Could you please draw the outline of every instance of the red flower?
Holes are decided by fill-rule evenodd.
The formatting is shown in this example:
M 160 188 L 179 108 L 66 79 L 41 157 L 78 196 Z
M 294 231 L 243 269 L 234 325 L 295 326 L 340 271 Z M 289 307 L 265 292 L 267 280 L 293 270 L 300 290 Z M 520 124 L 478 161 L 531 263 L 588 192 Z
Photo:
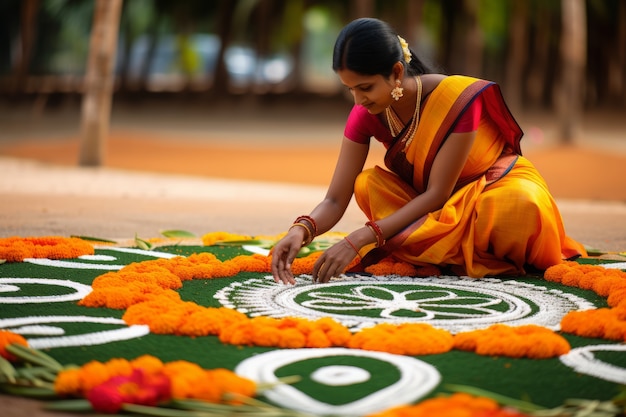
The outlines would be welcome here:
M 90 390 L 87 394 L 87 397 L 95 411 L 114 414 L 120 411 L 124 403 L 136 404 L 150 406 L 156 406 L 159 402 L 171 399 L 171 387 L 170 380 L 164 375 L 159 373 L 153 374 L 148 374 L 136 368 L 130 376 L 116 376 L 97 386 Z

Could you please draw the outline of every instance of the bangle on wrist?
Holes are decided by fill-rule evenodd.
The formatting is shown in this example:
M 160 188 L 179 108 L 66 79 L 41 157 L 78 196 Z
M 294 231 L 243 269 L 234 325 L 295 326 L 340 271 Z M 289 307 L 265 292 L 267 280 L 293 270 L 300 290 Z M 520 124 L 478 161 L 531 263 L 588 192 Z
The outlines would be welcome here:
M 385 244 L 385 240 L 383 232 L 376 222 L 371 221 L 367 221 L 365 225 L 370 229 L 376 238 L 376 247 L 380 247 L 384 245 Z
M 311 228 L 309 230 L 311 233 L 313 238 L 318 235 L 318 230 L 317 225 L 315 221 L 311 216 L 306 215 L 302 215 L 298 217 L 297 217 L 294 223 L 302 223 L 303 220 L 309 224 Z
M 295 227 L 302 227 L 305 231 L 306 233 L 304 238 L 301 244 L 301 246 L 305 246 L 309 244 L 312 240 L 311 236 L 312 234 L 311 229 L 310 231 L 309 227 L 302 223 L 294 223 L 290 226 L 289 231 Z
M 357 257 L 358 255 L 360 259 L 361 257 L 358 248 L 349 240 L 347 236 L 343 238 L 353 249 L 356 253 Z

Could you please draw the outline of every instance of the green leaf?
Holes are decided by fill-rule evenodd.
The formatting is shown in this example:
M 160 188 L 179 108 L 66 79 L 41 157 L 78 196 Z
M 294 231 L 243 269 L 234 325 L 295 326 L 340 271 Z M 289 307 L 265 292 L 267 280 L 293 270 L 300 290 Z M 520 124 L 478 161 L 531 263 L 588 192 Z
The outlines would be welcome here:
M 149 242 L 145 240 L 138 237 L 136 233 L 135 235 L 135 243 L 138 248 L 143 250 L 147 250 L 148 251 L 152 249 L 153 245 Z
M 15 343 L 13 343 L 6 346 L 5 350 L 26 362 L 48 368 L 49 370 L 57 372 L 63 369 L 63 366 L 57 361 L 48 355 L 38 350 Z
M 606 252 L 598 249 L 585 246 L 585 250 L 586 250 L 589 256 L 600 256 L 604 254 L 606 254 Z
M 44 399 L 58 398 L 56 393 L 53 389 L 44 387 L 37 387 L 17 386 L 9 384 L 0 384 L 0 390 L 9 394 L 12 395 L 31 398 Z
M 111 240 L 102 238 L 87 236 L 71 235 L 70 237 L 74 238 L 78 238 L 82 240 L 99 242 L 116 244 L 118 242 Z
M 44 409 L 51 411 L 83 412 L 90 412 L 94 411 L 89 401 L 85 399 L 73 399 L 71 400 L 60 400 L 48 403 L 44 405 Z
M 198 237 L 194 234 L 190 232 L 183 230 L 163 230 L 165 231 L 160 231 L 161 235 L 162 235 L 169 238 L 194 238 Z
M 122 409 L 127 412 L 134 413 L 147 416 L 164 417 L 193 417 L 199 415 L 192 411 L 179 410 L 160 407 L 153 407 L 134 404 L 123 404 Z
M 8 360 L 1 356 L 0 357 L 0 378 L 5 378 L 9 382 L 15 382 L 16 373 L 16 369 L 13 366 Z

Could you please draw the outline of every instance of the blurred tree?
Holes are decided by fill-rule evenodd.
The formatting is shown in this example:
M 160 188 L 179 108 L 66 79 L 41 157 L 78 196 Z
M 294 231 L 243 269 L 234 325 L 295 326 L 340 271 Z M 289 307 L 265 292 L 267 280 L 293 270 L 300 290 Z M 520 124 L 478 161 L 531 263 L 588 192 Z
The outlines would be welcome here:
M 374 17 L 375 4 L 375 0 L 351 0 L 350 4 L 351 14 L 353 19 L 364 17 Z
M 217 33 L 221 41 L 216 61 L 216 66 L 214 76 L 213 88 L 209 92 L 211 96 L 218 96 L 229 93 L 229 77 L 224 58 L 226 49 L 230 45 L 233 33 L 233 18 L 238 4 L 238 0 L 221 0 L 216 17 L 218 23 L 217 28 Z
M 583 102 L 585 66 L 587 54 L 587 37 L 586 6 L 584 0 L 562 0 L 561 4 L 562 28 L 561 42 L 562 76 L 559 91 L 560 136 L 563 142 L 570 143 L 574 140 L 579 124 Z
M 617 23 L 618 31 L 617 41 L 618 60 L 616 64 L 617 82 L 621 95 L 621 106 L 626 107 L 626 1 L 619 1 L 618 25 Z
M 108 133 L 114 79 L 113 74 L 122 4 L 122 0 L 96 0 L 90 41 L 89 54 L 82 107 L 82 131 L 79 161 L 80 166 L 101 166 L 104 159 L 105 140 Z
M 550 85 L 550 70 L 556 66 L 555 57 L 559 57 L 554 50 L 557 43 L 554 28 L 560 28 L 560 22 L 554 20 L 558 13 L 558 5 L 555 0 L 544 1 L 538 0 L 531 3 L 530 38 L 528 43 L 529 57 L 527 65 L 526 86 L 526 99 L 529 107 L 543 107 L 546 103 L 551 105 L 552 95 L 553 90 Z
M 23 0 L 21 5 L 20 28 L 19 46 L 17 49 L 17 58 L 14 62 L 14 75 L 15 79 L 14 83 L 15 93 L 23 91 L 26 81 L 27 76 L 29 73 L 37 26 L 37 12 L 39 8 L 39 0 Z
M 245 0 L 134 0 L 123 4 L 117 86 L 123 91 L 139 94 L 154 91 L 157 71 L 166 84 L 157 85 L 163 90 L 172 88 L 190 92 L 201 91 L 217 97 L 233 94 L 232 85 L 242 86 L 238 93 L 341 93 L 331 72 L 326 70 L 332 53 L 332 40 L 341 26 L 357 16 L 373 16 L 389 21 L 409 42 L 415 51 L 448 73 L 463 73 L 491 79 L 501 84 L 511 106 L 523 109 L 539 108 L 558 110 L 566 62 L 566 9 L 570 4 L 561 0 Z M 87 60 L 89 27 L 95 2 L 91 0 L 1 0 L 0 5 L 0 90 L 21 95 L 60 96 L 78 91 Z M 587 18 L 577 30 L 585 32 L 586 52 L 583 65 L 586 69 L 579 84 L 584 91 L 582 104 L 587 108 L 602 106 L 626 105 L 626 0 L 572 0 L 582 4 Z M 279 85 L 264 77 L 247 78 L 240 84 L 226 67 L 225 53 L 240 43 L 255 59 L 259 71 L 265 59 L 280 55 L 284 66 L 278 70 L 292 69 L 287 79 Z M 128 84 L 131 73 L 134 85 Z
M 509 28 L 509 53 L 506 60 L 505 84 L 507 101 L 511 109 L 515 112 L 521 110 L 523 97 L 523 69 L 527 61 L 528 27 L 529 23 L 528 2 L 524 1 L 517 1 L 512 4 L 512 10 L 510 15 Z

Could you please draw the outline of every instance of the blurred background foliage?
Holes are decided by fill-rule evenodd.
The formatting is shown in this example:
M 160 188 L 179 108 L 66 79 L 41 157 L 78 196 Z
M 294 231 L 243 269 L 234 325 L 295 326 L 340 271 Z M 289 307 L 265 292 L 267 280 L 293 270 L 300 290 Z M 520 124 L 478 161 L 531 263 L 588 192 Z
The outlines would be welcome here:
M 332 50 L 335 37 L 342 26 L 356 17 L 373 16 L 389 21 L 417 52 L 447 73 L 460 73 L 491 79 L 501 84 L 511 106 L 515 108 L 555 108 L 558 98 L 559 83 L 568 63 L 563 58 L 563 6 L 567 0 L 125 0 L 122 7 L 115 70 L 115 97 L 167 94 L 183 94 L 216 97 L 247 94 L 264 95 L 318 95 L 342 97 L 344 93 L 331 69 Z M 81 93 L 89 52 L 89 43 L 94 11 L 94 0 L 1 0 L 0 5 L 0 93 L 8 100 L 46 95 L 72 96 Z M 578 45 L 584 57 L 584 73 L 581 84 L 583 107 L 626 107 L 626 0 L 585 0 L 585 27 L 573 27 L 583 34 L 585 41 Z

